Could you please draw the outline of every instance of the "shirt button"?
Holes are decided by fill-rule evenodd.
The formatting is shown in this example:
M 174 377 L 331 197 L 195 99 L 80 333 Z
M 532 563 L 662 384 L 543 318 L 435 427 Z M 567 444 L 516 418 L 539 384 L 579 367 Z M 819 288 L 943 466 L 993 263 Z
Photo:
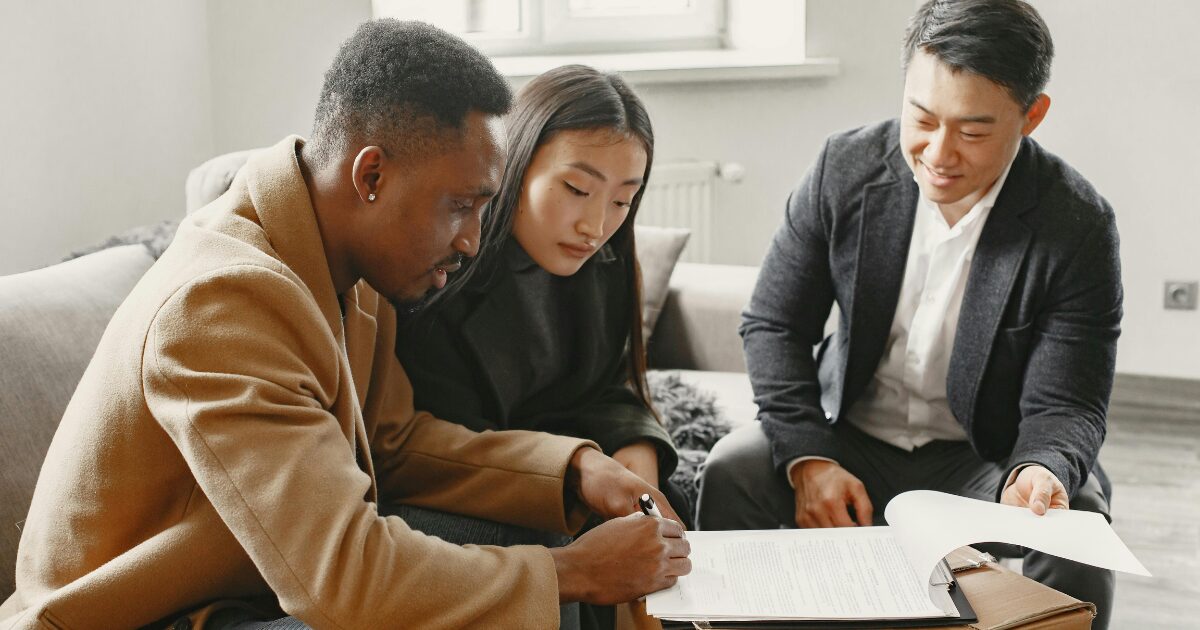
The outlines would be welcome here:
M 825 418 L 827 421 L 832 419 L 832 414 L 829 412 L 825 412 L 824 414 Z

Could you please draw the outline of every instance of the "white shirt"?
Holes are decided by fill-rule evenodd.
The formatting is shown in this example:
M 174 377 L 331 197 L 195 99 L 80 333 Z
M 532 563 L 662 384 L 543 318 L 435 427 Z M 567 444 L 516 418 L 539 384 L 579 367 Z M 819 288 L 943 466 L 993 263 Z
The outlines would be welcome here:
M 949 408 L 946 391 L 948 370 L 963 298 L 975 250 L 984 226 L 1011 168 L 1011 162 L 985 196 L 951 227 L 937 205 L 921 194 L 918 199 L 913 231 L 901 289 L 883 358 L 863 394 L 847 411 L 847 419 L 865 433 L 900 448 L 911 451 L 934 440 L 967 440 L 966 433 Z
M 946 394 L 947 375 L 962 302 L 976 246 L 991 210 L 1006 180 L 1012 165 L 1011 161 L 988 192 L 952 228 L 946 221 L 939 207 L 921 193 L 918 198 L 913 230 L 901 289 L 883 358 L 861 397 L 847 410 L 846 419 L 867 434 L 910 452 L 934 440 L 967 440 L 967 435 L 950 410 Z M 792 483 L 792 468 L 801 461 L 821 457 L 802 457 L 789 462 L 787 480 Z

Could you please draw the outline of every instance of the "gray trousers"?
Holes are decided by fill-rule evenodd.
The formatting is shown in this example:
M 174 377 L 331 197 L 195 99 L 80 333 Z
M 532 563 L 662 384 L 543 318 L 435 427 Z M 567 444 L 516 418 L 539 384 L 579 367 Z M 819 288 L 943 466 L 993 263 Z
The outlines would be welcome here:
M 935 441 L 909 452 L 869 436 L 845 421 L 833 426 L 840 440 L 841 466 L 863 482 L 873 506 L 875 525 L 883 525 L 883 507 L 895 496 L 908 490 L 929 489 L 992 502 L 1006 469 L 996 463 L 982 460 L 966 442 Z M 716 444 L 702 469 L 696 526 L 701 530 L 771 529 L 795 526 L 795 492 L 774 466 L 769 443 L 757 421 L 732 432 Z M 1092 628 L 1106 630 L 1111 615 L 1115 584 L 1114 572 L 1022 548 L 1024 575 L 1083 601 L 1095 603 L 1098 613 Z M 1109 506 L 1095 477 L 1091 476 L 1070 501 L 1070 509 L 1097 512 L 1108 518 Z
M 503 546 L 526 545 L 539 545 L 549 547 L 563 546 L 572 541 L 571 537 L 556 533 L 526 528 L 480 519 L 404 505 L 380 505 L 380 514 L 400 516 L 411 528 L 458 545 L 470 544 Z M 231 630 L 307 630 L 308 626 L 293 617 L 289 617 L 267 621 L 252 619 L 238 611 L 231 611 L 228 618 L 214 620 L 214 627 Z M 565 630 L 579 630 L 580 618 L 579 603 L 573 603 L 560 606 L 560 629 Z M 415 622 L 397 619 L 394 627 L 420 627 Z

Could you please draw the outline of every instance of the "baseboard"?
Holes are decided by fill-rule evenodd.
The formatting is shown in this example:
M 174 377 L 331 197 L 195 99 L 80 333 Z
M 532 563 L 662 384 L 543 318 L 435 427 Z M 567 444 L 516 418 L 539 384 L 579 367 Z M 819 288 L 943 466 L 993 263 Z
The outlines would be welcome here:
M 1166 412 L 1186 418 L 1190 417 L 1200 423 L 1200 380 L 1183 379 L 1118 373 L 1115 377 L 1110 404 L 1114 406 L 1148 409 Z

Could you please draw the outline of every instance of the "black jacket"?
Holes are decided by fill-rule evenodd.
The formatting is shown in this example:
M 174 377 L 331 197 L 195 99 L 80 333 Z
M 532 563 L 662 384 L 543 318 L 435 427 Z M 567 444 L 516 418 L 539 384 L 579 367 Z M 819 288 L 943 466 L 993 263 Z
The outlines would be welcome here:
M 677 465 L 677 455 L 667 431 L 626 384 L 628 371 L 625 350 L 628 338 L 629 308 L 633 292 L 626 281 L 621 261 L 607 245 L 571 277 L 559 279 L 566 289 L 565 316 L 574 351 L 566 363 L 569 369 L 556 377 L 551 387 L 537 388 L 532 381 L 529 351 L 537 336 L 549 334 L 530 324 L 538 318 L 529 311 L 539 307 L 521 301 L 515 286 L 514 255 L 525 256 L 511 237 L 492 274 L 480 274 L 424 321 L 419 320 L 401 329 L 397 344 L 398 355 L 413 385 L 416 407 L 478 431 L 516 429 L 543 431 L 593 440 L 608 454 L 639 440 L 650 440 L 659 452 L 659 476 L 665 480 Z M 548 273 L 538 267 L 524 273 Z

